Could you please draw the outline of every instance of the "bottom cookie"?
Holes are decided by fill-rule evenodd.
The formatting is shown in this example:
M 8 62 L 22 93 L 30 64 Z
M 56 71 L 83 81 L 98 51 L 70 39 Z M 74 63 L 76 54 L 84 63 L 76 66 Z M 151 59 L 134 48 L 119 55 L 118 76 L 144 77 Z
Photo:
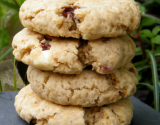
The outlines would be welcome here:
M 34 93 L 30 87 L 30 85 L 29 85 L 20 90 L 20 91 L 16 97 L 14 106 L 15 104 L 16 111 L 20 116 L 21 118 L 25 120 L 29 123 L 33 123 L 36 125 L 128 125 L 130 122 L 132 118 L 133 114 L 133 106 L 129 98 L 123 99 L 120 100 L 115 103 L 109 104 L 105 106 L 100 107 L 84 108 L 76 106 L 62 106 L 45 100 L 41 98 Z

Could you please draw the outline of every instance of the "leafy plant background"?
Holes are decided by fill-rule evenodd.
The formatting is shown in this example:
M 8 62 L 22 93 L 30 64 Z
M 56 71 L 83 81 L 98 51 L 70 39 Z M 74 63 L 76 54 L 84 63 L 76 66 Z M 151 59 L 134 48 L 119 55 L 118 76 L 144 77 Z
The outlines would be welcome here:
M 156 109 L 155 110 L 159 111 L 160 103 L 159 105 L 160 85 L 160 79 L 158 74 L 160 71 L 160 63 L 159 65 L 160 59 L 160 33 L 159 35 L 160 27 L 160 12 L 157 11 L 160 6 L 160 0 L 136 0 L 137 3 L 140 8 L 142 16 L 140 25 L 137 31 L 133 31 L 132 33 L 128 34 L 134 40 L 137 47 L 136 50 L 136 55 L 134 59 L 132 61 L 138 72 L 138 77 L 139 83 L 137 86 L 137 91 L 145 90 L 149 91 L 153 93 L 149 100 L 150 102 L 150 106 L 151 106 Z M 23 63 L 16 61 L 11 53 L 12 53 L 13 50 L 11 46 L 11 43 L 14 35 L 23 28 L 19 20 L 19 9 L 21 5 L 25 0 L 0 0 L 0 62 L 5 60 L 7 58 L 12 58 L 15 65 L 19 70 L 20 74 L 24 80 L 25 84 L 29 84 L 28 83 L 25 77 L 26 69 L 27 68 L 22 68 L 22 67 L 26 67 Z M 16 92 L 16 79 L 14 79 L 14 89 Z M 2 91 L 1 82 L 0 83 L 0 91 Z M 18 65 L 22 65 L 21 68 L 18 67 Z

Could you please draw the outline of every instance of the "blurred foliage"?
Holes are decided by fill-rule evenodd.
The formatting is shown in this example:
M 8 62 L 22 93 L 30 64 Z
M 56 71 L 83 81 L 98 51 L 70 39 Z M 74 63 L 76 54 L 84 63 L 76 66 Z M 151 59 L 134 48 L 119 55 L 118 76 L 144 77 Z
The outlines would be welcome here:
M 25 0 L 0 0 L 0 62 L 4 60 L 13 50 L 11 46 L 11 42 L 13 37 L 16 33 L 22 29 L 22 26 L 19 20 L 19 9 L 21 5 L 24 1 Z M 17 90 L 16 85 L 16 76 L 14 71 L 14 90 Z M 2 91 L 1 80 L 0 78 L 0 91 Z M 15 67 L 15 62 L 13 59 L 14 65 L 14 69 Z
M 139 83 L 137 86 L 138 89 L 144 87 L 144 86 L 148 89 L 152 91 L 153 91 L 154 97 L 154 107 L 158 112 L 159 110 L 159 96 L 160 90 L 159 92 L 160 86 L 159 81 L 160 77 L 158 74 L 160 71 L 160 63 L 159 65 L 160 59 L 160 31 L 160 26 L 159 28 L 160 22 L 160 12 L 158 11 L 160 7 L 160 0 L 134 0 L 139 3 L 138 4 L 140 8 L 142 16 L 140 25 L 137 31 L 133 31 L 130 35 L 134 40 L 137 46 L 136 51 L 136 55 L 134 59 L 133 60 L 134 65 L 137 69 L 138 73 L 138 77 Z M 11 42 L 13 37 L 16 33 L 22 29 L 22 26 L 19 20 L 19 16 L 18 14 L 19 8 L 24 1 L 25 0 L 0 0 L 0 61 L 3 61 L 8 54 L 12 52 Z M 8 46 L 11 48 L 7 49 L 3 54 L 2 51 L 3 49 Z M 0 91 L 2 91 L 1 86 L 0 87 Z
M 137 44 L 136 53 L 134 64 L 134 65 L 137 69 L 138 73 L 138 77 L 139 83 L 137 86 L 138 89 L 145 86 L 146 87 L 153 92 L 154 97 L 153 98 L 154 101 L 153 102 L 155 110 L 159 111 L 159 99 L 160 93 L 159 89 L 160 89 L 159 77 L 160 77 L 158 74 L 160 71 L 160 64 L 159 66 L 160 58 L 160 33 L 159 35 L 160 27 L 160 20 L 159 15 L 160 17 L 160 12 L 157 12 L 156 8 L 160 7 L 160 1 L 158 0 L 137 0 L 139 6 L 141 11 L 142 16 L 140 25 L 137 31 L 133 31 L 130 35 L 136 42 L 135 43 Z
M 20 23 L 18 13 L 19 15 L 19 8 L 24 1 L 25 0 L 0 0 L 0 53 L 1 51 L 4 47 L 9 46 L 11 45 L 11 41 L 14 34 L 19 31 L 22 27 L 23 26 L 19 25 Z

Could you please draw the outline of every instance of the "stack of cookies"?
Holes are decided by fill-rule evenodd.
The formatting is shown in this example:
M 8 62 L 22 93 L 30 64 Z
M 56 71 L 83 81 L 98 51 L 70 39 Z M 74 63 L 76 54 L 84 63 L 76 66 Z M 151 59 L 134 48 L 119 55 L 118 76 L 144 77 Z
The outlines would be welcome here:
M 129 98 L 131 96 L 135 93 L 137 81 L 137 73 L 131 61 L 135 55 L 135 45 L 132 39 L 127 34 L 138 28 L 140 21 L 140 11 L 136 3 L 132 0 L 26 0 L 20 8 L 20 20 L 25 28 L 17 34 L 14 37 L 12 45 L 14 49 L 13 53 L 16 59 L 28 65 L 27 77 L 30 84 L 22 89 L 20 91 L 16 97 L 15 102 L 15 108 L 20 117 L 29 123 L 33 123 L 37 125 L 129 125 L 133 115 L 133 106 Z

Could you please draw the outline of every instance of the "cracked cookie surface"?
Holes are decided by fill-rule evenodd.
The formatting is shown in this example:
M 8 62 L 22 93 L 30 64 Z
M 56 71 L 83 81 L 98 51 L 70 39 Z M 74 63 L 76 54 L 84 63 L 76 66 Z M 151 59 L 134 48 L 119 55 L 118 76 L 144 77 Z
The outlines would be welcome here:
M 20 116 L 23 119 L 29 123 L 33 122 L 34 123 L 37 125 L 77 125 L 85 125 L 83 117 L 84 113 L 83 109 L 80 107 L 72 106 L 63 106 L 52 103 L 41 98 L 34 93 L 30 87 L 30 85 L 27 86 L 21 89 L 17 96 L 15 98 L 15 104 L 16 111 Z
M 37 68 L 44 70 L 50 70 L 54 72 L 59 72 L 65 74 L 76 74 L 80 73 L 85 66 L 78 60 L 78 55 L 77 57 L 78 51 L 79 41 L 76 39 L 72 39 L 58 38 L 46 36 L 40 34 L 32 31 L 26 28 L 25 28 L 16 35 L 13 40 L 12 45 L 14 49 L 13 53 L 16 59 L 21 61 L 25 63 L 26 64 L 31 65 Z
M 128 35 L 114 38 L 103 38 L 96 40 L 90 40 L 86 42 L 83 42 L 81 46 L 79 48 L 78 56 L 80 61 L 84 64 L 87 65 L 92 65 L 93 68 L 92 69 L 101 74 L 106 74 L 111 73 L 120 68 L 125 66 L 126 64 L 132 60 L 135 55 L 136 48 L 135 44 L 132 39 L 128 36 L 126 36 Z
M 136 85 L 138 82 L 137 77 L 137 73 L 135 69 L 132 64 L 127 64 L 127 67 L 124 69 L 120 69 L 115 72 L 111 74 L 99 74 L 91 70 L 86 70 L 88 69 L 83 70 L 80 74 L 69 75 L 61 74 L 45 71 L 40 70 L 33 67 L 29 66 L 27 72 L 27 77 L 33 91 L 39 95 L 41 97 L 52 102 L 63 105 L 75 105 L 85 107 L 101 106 L 107 104 L 115 102 L 121 99 L 122 98 L 130 97 L 131 96 L 135 93 L 136 89 Z
M 129 98 L 123 99 L 120 100 L 114 103 L 101 107 L 84 108 L 75 106 L 66 106 L 58 105 L 56 104 L 43 99 L 35 94 L 30 87 L 30 85 L 28 85 L 20 90 L 20 92 L 16 95 L 15 99 L 15 103 L 14 103 L 16 111 L 20 117 L 29 123 L 31 123 L 37 125 L 54 125 L 52 124 L 59 125 L 57 124 L 66 125 L 116 125 L 128 125 L 130 122 L 133 116 L 133 106 Z
M 23 62 L 24 63 L 40 69 L 42 70 L 46 70 L 66 74 L 78 74 L 87 66 L 92 65 L 92 69 L 97 71 L 98 73 L 103 74 L 111 73 L 115 71 L 120 68 L 124 67 L 128 62 L 130 62 L 135 55 L 135 45 L 132 39 L 128 36 L 124 36 L 113 38 L 103 38 L 96 40 L 86 40 L 88 41 L 77 39 L 67 38 L 61 38 L 46 36 L 30 30 L 26 28 L 25 28 L 16 35 L 13 40 L 12 45 L 14 49 L 13 53 L 16 59 Z
M 25 27 L 40 33 L 58 37 L 69 37 L 78 38 L 82 37 L 84 39 L 90 40 L 97 39 L 103 37 L 115 37 L 119 36 L 124 35 L 138 28 L 140 22 L 141 14 L 136 2 L 133 0 L 26 0 L 23 4 L 20 9 L 20 19 L 24 27 Z

